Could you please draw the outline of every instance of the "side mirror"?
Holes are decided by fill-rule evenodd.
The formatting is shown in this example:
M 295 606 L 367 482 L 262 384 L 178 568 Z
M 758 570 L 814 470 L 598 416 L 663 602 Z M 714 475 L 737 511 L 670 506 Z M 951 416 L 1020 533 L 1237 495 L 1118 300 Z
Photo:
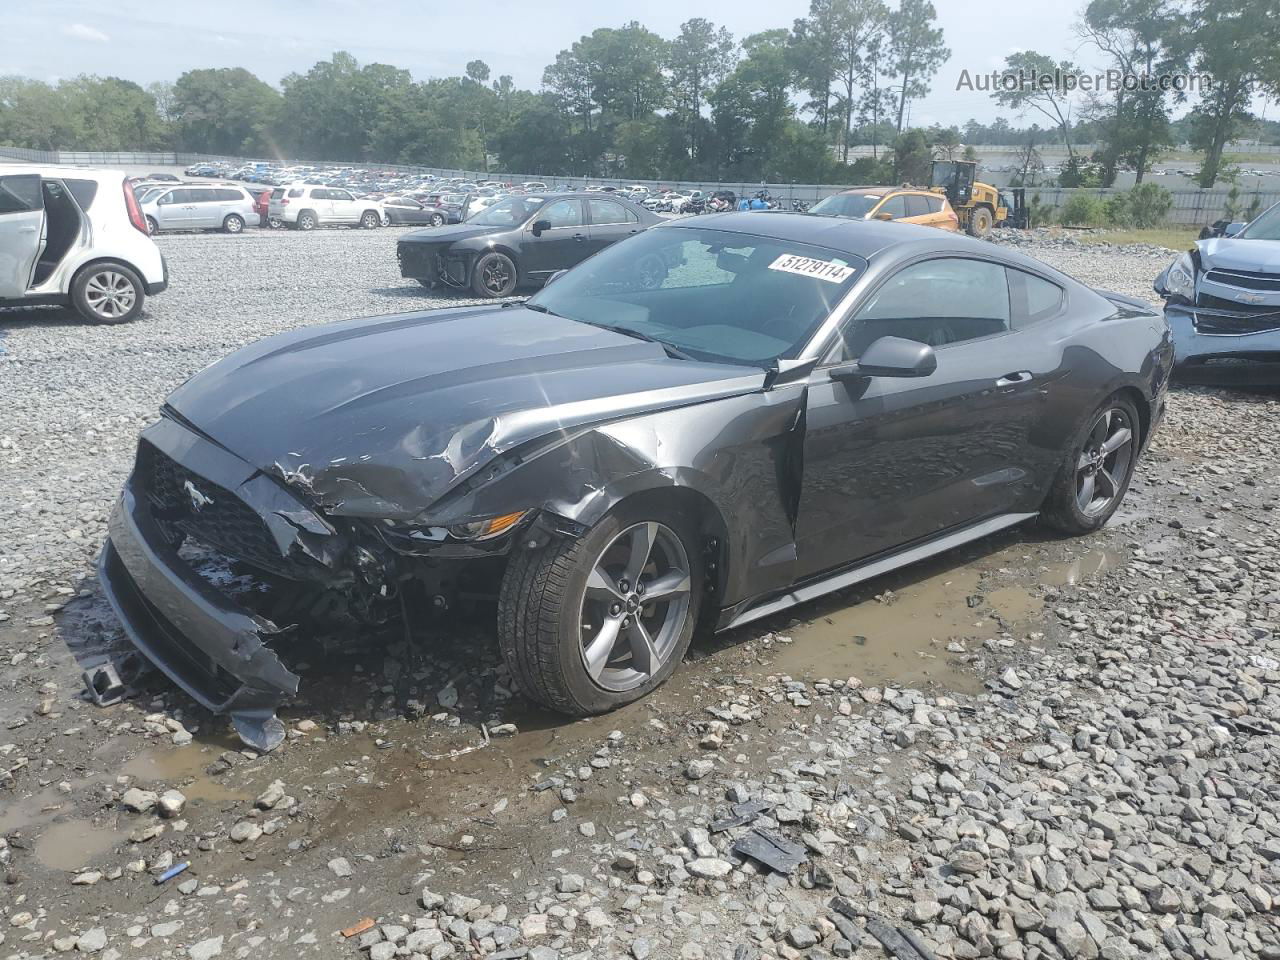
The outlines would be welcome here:
M 1232 222 L 1225 227 L 1223 231 L 1223 237 L 1233 237 L 1239 234 L 1244 228 L 1246 224 L 1242 222 Z
M 540 235 L 543 231 L 551 229 L 551 221 L 544 219 L 536 220 L 531 224 L 531 231 L 535 237 Z
M 875 215 L 874 219 L 881 221 L 892 221 L 894 218 L 892 214 L 886 212 L 882 212 Z
M 167 195 L 163 195 L 157 199 L 157 205 L 165 205 L 171 202 L 171 195 L 165 194 Z
M 832 379 L 841 380 L 871 377 L 918 378 L 929 376 L 937 370 L 936 352 L 929 345 L 898 337 L 886 336 L 873 342 L 858 360 L 840 364 L 830 369 L 829 373 Z

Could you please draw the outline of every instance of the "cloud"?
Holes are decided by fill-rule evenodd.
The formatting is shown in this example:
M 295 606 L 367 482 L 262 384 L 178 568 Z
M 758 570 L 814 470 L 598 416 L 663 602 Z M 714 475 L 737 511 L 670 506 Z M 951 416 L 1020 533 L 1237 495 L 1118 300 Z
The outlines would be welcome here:
M 73 23 L 63 27 L 62 31 L 65 35 L 79 39 L 99 43 L 110 43 L 110 37 L 103 32 L 93 27 L 80 23 Z

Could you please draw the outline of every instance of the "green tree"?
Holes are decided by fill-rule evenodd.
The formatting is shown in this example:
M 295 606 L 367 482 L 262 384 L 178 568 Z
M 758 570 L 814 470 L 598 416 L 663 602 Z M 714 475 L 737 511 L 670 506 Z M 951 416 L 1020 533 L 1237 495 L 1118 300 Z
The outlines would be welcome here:
M 702 110 L 708 91 L 720 83 L 733 67 L 735 46 L 730 32 L 702 18 L 694 18 L 682 23 L 679 34 L 668 46 L 668 60 L 675 111 L 686 129 L 688 158 L 695 163 L 699 160 L 699 134 L 703 127 Z
M 1184 66 L 1182 60 L 1173 50 L 1179 24 L 1179 11 L 1175 0 L 1091 0 L 1085 8 L 1079 32 L 1084 39 L 1108 56 L 1114 69 L 1131 76 L 1153 76 L 1171 72 Z M 1140 183 L 1160 148 L 1170 143 L 1168 106 L 1169 94 L 1159 88 L 1130 90 L 1121 85 L 1109 104 L 1100 104 L 1093 112 L 1101 124 L 1103 143 L 1098 158 L 1102 168 L 1102 184 L 1109 187 L 1114 181 L 1121 162 L 1133 165 L 1136 171 L 1136 182 Z
M 929 182 L 933 154 L 932 147 L 923 131 L 915 127 L 905 131 L 896 137 L 892 144 L 892 165 L 894 181 L 900 183 L 923 185 Z
M 1204 188 L 1212 187 L 1218 178 L 1224 147 L 1251 116 L 1249 109 L 1256 88 L 1275 96 L 1280 94 L 1280 20 L 1270 5 L 1253 0 L 1194 0 L 1184 27 L 1183 41 L 1191 49 L 1197 71 L 1213 77 L 1212 87 L 1202 93 L 1191 113 L 1191 144 L 1206 153 L 1198 177 L 1199 185 Z
M 900 7 L 889 15 L 887 23 L 887 53 L 894 77 L 898 80 L 898 99 L 896 129 L 900 134 L 903 129 L 906 106 L 913 99 L 925 96 L 929 91 L 929 82 L 950 53 L 944 42 L 942 29 L 935 26 L 936 11 L 930 0 L 900 0 Z
M 1016 109 L 1023 115 L 1031 108 L 1047 117 L 1058 127 L 1068 152 L 1068 161 L 1074 157 L 1071 139 L 1071 103 L 1067 93 L 1054 86 L 1028 82 L 1011 89 L 999 88 L 992 93 L 993 98 L 1002 105 Z M 1077 72 L 1077 67 L 1068 61 L 1054 62 L 1049 56 L 1028 50 L 1013 53 L 1005 58 L 1006 68 L 1009 72 L 1028 77 L 1033 74 L 1041 76 L 1051 75 L 1058 69 L 1064 74 Z
M 788 122 L 795 117 L 790 95 L 793 79 L 788 30 L 778 29 L 751 35 L 742 42 L 743 57 L 711 96 L 713 115 L 722 145 L 726 152 L 722 160 L 737 175 L 747 178 L 764 178 L 776 164 L 777 154 L 781 149 Z
M 880 0 L 836 0 L 835 7 L 836 29 L 835 34 L 836 80 L 840 90 L 837 96 L 843 121 L 839 142 L 843 146 L 842 155 L 844 162 L 848 163 L 849 136 L 857 103 L 854 90 L 877 82 L 876 57 L 883 39 L 888 10 Z
M 261 154 L 271 149 L 270 131 L 274 129 L 280 115 L 282 100 L 280 93 L 243 68 L 195 69 L 182 74 L 173 85 L 169 111 L 175 130 L 176 144 L 180 150 L 217 154 Z

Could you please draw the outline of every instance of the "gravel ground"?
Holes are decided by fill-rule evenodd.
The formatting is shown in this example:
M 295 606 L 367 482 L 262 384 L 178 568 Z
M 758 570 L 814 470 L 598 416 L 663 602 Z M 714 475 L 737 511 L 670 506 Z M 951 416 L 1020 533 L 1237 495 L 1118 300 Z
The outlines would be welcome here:
M 72 654 L 118 636 L 91 574 L 109 507 L 129 467 L 136 436 L 174 385 L 236 346 L 291 326 L 444 304 L 396 276 L 393 230 L 162 237 L 174 280 L 140 322 L 117 328 L 86 327 L 61 310 L 0 315 L 0 628 L 0 863 L 0 955 L 35 957 L 70 951 L 122 958 L 465 957 L 516 959 L 909 957 L 890 934 L 901 928 L 939 958 L 1280 958 L 1275 902 L 1280 896 L 1280 645 L 1272 632 L 1280 601 L 1280 552 L 1273 535 L 1280 414 L 1275 395 L 1179 389 L 1121 515 L 1098 536 L 1068 542 L 1022 528 L 784 617 L 697 644 L 690 661 L 656 696 L 610 716 L 571 723 L 532 710 L 513 695 L 485 618 L 457 623 L 425 649 L 355 637 L 315 654 L 299 701 L 283 713 L 291 738 L 266 758 L 240 749 L 225 726 L 158 681 L 117 707 L 94 709 L 80 698 Z M 1036 236 L 1026 250 L 1095 285 L 1144 297 L 1169 251 L 1092 247 Z M 731 849 L 757 829 L 795 846 L 804 863 L 780 874 Z M 182 862 L 186 872 L 160 885 L 156 878 Z

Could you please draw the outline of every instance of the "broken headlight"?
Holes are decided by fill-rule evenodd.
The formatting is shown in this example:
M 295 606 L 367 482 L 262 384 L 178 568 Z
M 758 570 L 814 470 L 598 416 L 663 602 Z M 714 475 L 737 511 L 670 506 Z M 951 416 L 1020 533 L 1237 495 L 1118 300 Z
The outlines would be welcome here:
M 1177 296 L 1193 304 L 1195 300 L 1195 268 L 1189 252 L 1184 252 L 1169 268 L 1165 278 L 1165 295 Z

